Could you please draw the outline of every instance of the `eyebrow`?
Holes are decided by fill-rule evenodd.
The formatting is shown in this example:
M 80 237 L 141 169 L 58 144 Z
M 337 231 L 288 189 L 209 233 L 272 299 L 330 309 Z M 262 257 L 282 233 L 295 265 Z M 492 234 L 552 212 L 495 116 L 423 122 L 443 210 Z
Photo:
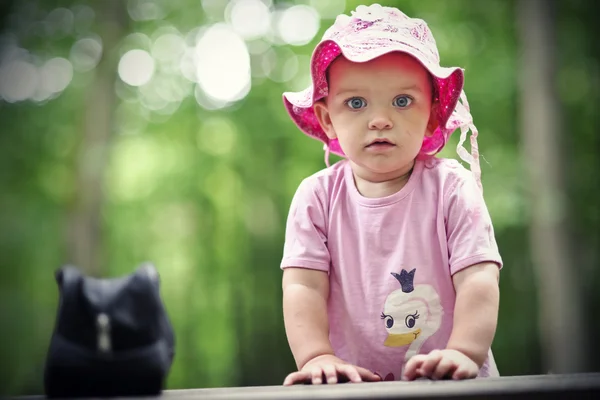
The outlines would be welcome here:
M 340 96 L 346 94 L 350 94 L 364 91 L 365 89 L 361 88 L 347 89 L 343 88 L 332 94 L 335 96 Z M 412 84 L 412 85 L 396 88 L 396 90 L 401 91 L 412 91 L 423 92 L 421 88 L 416 84 Z

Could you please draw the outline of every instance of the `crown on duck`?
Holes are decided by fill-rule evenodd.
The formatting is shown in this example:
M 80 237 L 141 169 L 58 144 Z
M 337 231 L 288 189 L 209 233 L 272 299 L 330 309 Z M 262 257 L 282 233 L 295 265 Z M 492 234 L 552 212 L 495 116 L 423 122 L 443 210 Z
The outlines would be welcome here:
M 403 269 L 399 274 L 392 272 L 391 274 L 400 282 L 401 288 L 404 293 L 411 293 L 414 289 L 414 277 L 416 269 L 414 269 L 409 272 Z

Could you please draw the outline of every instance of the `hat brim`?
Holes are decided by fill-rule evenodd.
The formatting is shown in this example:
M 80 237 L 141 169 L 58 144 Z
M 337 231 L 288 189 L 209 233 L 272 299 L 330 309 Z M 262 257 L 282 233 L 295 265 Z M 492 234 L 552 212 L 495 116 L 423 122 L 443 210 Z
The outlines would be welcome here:
M 388 53 L 395 52 L 405 53 L 415 58 L 432 74 L 434 89 L 440 106 L 436 107 L 438 127 L 432 136 L 425 136 L 420 156 L 434 155 L 443 148 L 454 128 L 448 123 L 451 115 L 455 109 L 464 85 L 464 73 L 461 67 L 442 67 L 410 44 L 395 42 L 385 46 L 376 46 L 370 49 L 341 45 L 334 40 L 329 39 L 321 42 L 314 50 L 311 61 L 311 85 L 300 92 L 283 92 L 283 100 L 287 111 L 294 122 L 302 132 L 313 138 L 320 140 L 327 146 L 331 152 L 340 156 L 345 156 L 337 141 L 330 141 L 320 125 L 314 112 L 314 103 L 327 95 L 326 71 L 330 64 L 340 55 L 352 62 L 367 62 Z

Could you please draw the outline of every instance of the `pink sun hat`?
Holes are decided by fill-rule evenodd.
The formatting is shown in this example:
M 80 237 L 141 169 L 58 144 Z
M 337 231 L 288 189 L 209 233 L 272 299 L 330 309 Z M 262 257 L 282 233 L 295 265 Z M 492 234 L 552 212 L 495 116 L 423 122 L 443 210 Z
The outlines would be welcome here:
M 330 141 L 316 118 L 313 107 L 315 102 L 327 96 L 328 92 L 326 72 L 331 62 L 341 55 L 353 62 L 365 62 L 391 52 L 398 51 L 409 54 L 419 61 L 431 73 L 435 99 L 440 104 L 436 109 L 436 117 L 439 125 L 431 137 L 425 137 L 418 158 L 425 159 L 434 155 L 443 149 L 450 136 L 458 127 L 462 131 L 457 150 L 458 155 L 471 166 L 471 170 L 480 186 L 480 172 L 478 158 L 477 133 L 463 88 L 464 82 L 464 73 L 461 67 L 442 67 L 436 43 L 432 33 L 425 21 L 415 18 L 411 18 L 395 8 L 374 4 L 369 6 L 361 5 L 351 12 L 352 16 L 339 15 L 333 25 L 325 33 L 313 52 L 311 60 L 311 85 L 301 92 L 283 92 L 283 101 L 288 112 L 294 122 L 303 133 L 324 143 L 327 165 L 329 152 L 345 157 L 337 139 Z M 471 132 L 471 155 L 462 147 L 470 128 Z

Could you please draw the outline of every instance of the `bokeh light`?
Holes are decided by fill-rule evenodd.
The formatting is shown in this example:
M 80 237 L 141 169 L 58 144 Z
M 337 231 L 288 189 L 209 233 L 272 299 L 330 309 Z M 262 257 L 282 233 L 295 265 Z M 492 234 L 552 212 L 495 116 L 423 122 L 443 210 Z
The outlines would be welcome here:
M 169 101 L 163 97 L 159 91 L 159 86 L 155 80 L 151 83 L 143 85 L 139 87 L 139 94 L 141 102 L 146 108 L 152 111 L 157 111 L 162 109 L 168 106 Z
M 73 80 L 74 70 L 73 64 L 64 57 L 54 57 L 45 59 L 19 46 L 17 36 L 12 34 L 0 35 L 0 99 L 10 103 L 14 103 L 23 101 L 44 102 L 61 94 Z
M 166 14 L 164 8 L 155 0 L 129 0 L 127 5 L 127 9 L 130 16 L 132 20 L 136 21 L 140 21 L 159 20 L 165 17 Z
M 195 56 L 195 51 L 193 47 L 186 47 L 182 55 L 179 66 L 181 75 L 191 82 L 197 83 L 197 76 Z
M 299 71 L 298 57 L 292 50 L 287 47 L 275 47 L 268 50 L 268 51 L 263 58 L 262 67 L 265 74 L 270 79 L 275 82 L 287 82 L 293 78 Z
M 271 44 L 264 40 L 252 40 L 254 41 L 250 41 L 246 42 L 248 50 L 251 55 L 258 55 L 262 54 L 271 48 Z
M 47 16 L 44 22 L 46 30 L 46 34 L 53 37 L 58 38 L 64 37 L 72 32 L 74 26 L 75 16 L 72 10 L 65 8 L 60 7 L 51 11 Z
M 219 23 L 212 26 L 203 32 L 195 48 L 195 55 L 197 64 L 197 77 L 200 88 L 205 92 L 207 96 L 221 102 L 229 103 L 242 99 L 250 90 L 250 57 L 246 46 L 242 38 L 226 24 Z
M 18 59 L 14 59 L 0 65 L 0 96 L 5 100 L 12 103 L 26 100 L 33 96 L 36 90 L 38 81 L 38 75 L 36 67 L 28 61 Z
M 152 45 L 151 52 L 152 55 L 156 60 L 164 62 L 176 61 L 180 60 L 185 51 L 186 48 L 184 40 L 181 36 L 175 33 L 166 33 L 157 38 Z
M 302 46 L 312 41 L 319 30 L 321 14 L 326 17 L 340 11 L 347 2 L 338 0 L 329 2 L 306 1 L 301 4 L 280 3 L 275 4 L 270 0 L 200 0 L 209 24 L 193 27 L 185 34 L 170 24 L 160 24 L 150 35 L 137 31 L 124 37 L 120 42 L 117 72 L 121 82 L 136 89 L 136 93 L 125 97 L 138 99 L 142 107 L 150 111 L 169 114 L 175 111 L 186 97 L 193 95 L 202 107 L 211 110 L 227 107 L 246 97 L 253 84 L 258 84 L 267 79 L 275 82 L 296 84 L 299 71 L 298 55 L 285 45 Z M 74 35 L 66 58 L 56 55 L 45 63 L 40 57 L 17 45 L 17 40 L 8 41 L 6 34 L 2 38 L 2 81 L 0 85 L 0 97 L 10 103 L 29 99 L 40 103 L 54 98 L 73 81 L 74 73 L 85 73 L 96 69 L 105 52 L 104 45 L 100 37 L 92 31 L 96 14 L 93 8 L 83 4 L 76 4 L 69 8 L 57 7 L 37 21 L 33 9 L 19 14 L 19 18 L 27 18 L 29 27 L 40 34 L 55 38 Z M 166 5 L 159 0 L 128 0 L 126 6 L 129 17 L 135 21 L 162 20 L 167 14 Z M 117 89 L 121 98 L 123 90 Z
M 152 40 L 149 36 L 144 33 L 139 32 L 135 32 L 126 36 L 121 42 L 120 51 L 121 56 L 128 51 L 131 50 L 139 49 L 147 51 L 151 51 L 152 45 Z
M 71 9 L 74 15 L 74 31 L 78 34 L 87 34 L 89 31 L 95 19 L 95 12 L 90 6 L 82 4 L 77 4 L 73 6 L 72 5 Z
M 269 17 L 269 6 L 260 0 L 234 0 L 228 4 L 225 12 L 226 16 L 226 20 L 241 37 L 247 40 L 251 40 L 259 38 L 267 34 L 270 28 Z
M 287 44 L 298 46 L 304 45 L 310 42 L 315 36 L 319 30 L 320 24 L 320 17 L 318 12 L 312 7 L 304 5 L 295 5 L 283 11 L 280 18 L 276 22 L 277 35 Z
M 71 48 L 69 57 L 74 69 L 79 72 L 84 72 L 89 71 L 95 68 L 99 62 L 102 56 L 103 48 L 101 40 L 97 35 L 93 37 L 85 37 L 75 42 Z
M 206 16 L 209 20 L 222 21 L 226 9 L 229 2 L 222 0 L 201 0 L 201 3 Z
M 64 58 L 57 57 L 49 60 L 38 70 L 39 74 L 37 92 L 33 100 L 42 101 L 65 90 L 68 86 L 73 78 L 73 68 L 71 63 Z
M 153 75 L 155 70 L 155 62 L 151 55 L 145 50 L 136 49 L 129 51 L 123 55 L 119 62 L 118 69 L 119 77 L 126 83 L 132 86 L 140 86 L 149 82 Z

